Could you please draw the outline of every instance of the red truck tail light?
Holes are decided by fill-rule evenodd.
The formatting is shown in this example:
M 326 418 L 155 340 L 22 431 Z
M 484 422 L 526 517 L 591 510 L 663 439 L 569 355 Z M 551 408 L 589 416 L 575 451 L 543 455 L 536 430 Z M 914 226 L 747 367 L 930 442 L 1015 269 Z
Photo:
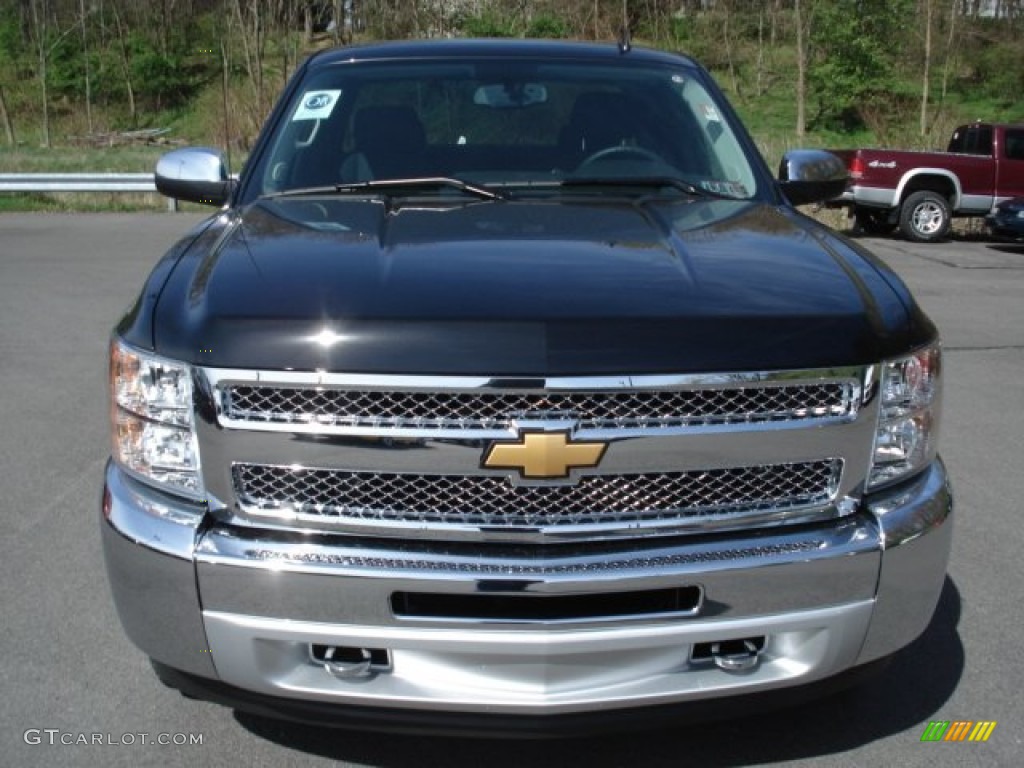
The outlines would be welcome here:
M 849 172 L 851 179 L 859 179 L 863 177 L 865 170 L 865 165 L 863 159 L 858 156 L 855 156 L 850 163 L 849 168 Z

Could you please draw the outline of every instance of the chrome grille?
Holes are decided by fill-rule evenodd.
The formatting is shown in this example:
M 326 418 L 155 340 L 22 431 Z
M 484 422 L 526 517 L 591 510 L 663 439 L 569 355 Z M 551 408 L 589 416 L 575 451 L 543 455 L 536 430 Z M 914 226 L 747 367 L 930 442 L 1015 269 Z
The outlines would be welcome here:
M 581 526 L 668 525 L 704 524 L 710 521 L 729 521 L 761 516 L 767 511 L 780 515 L 795 509 L 828 504 L 836 495 L 843 464 L 841 459 L 675 472 L 583 476 L 576 485 L 519 486 L 500 476 L 411 474 L 336 470 L 236 463 L 231 469 L 237 497 L 246 512 L 290 519 L 316 520 L 337 525 L 423 527 L 467 526 L 494 529 L 537 528 L 569 528 Z
M 515 419 L 549 418 L 572 419 L 582 428 L 612 429 L 742 424 L 836 418 L 852 415 L 856 410 L 855 385 L 847 380 L 813 383 L 666 390 L 556 391 L 517 392 L 495 391 L 407 391 L 311 387 L 228 385 L 221 390 L 221 411 L 228 420 L 241 423 L 313 425 L 321 427 L 360 427 L 442 429 L 507 429 Z

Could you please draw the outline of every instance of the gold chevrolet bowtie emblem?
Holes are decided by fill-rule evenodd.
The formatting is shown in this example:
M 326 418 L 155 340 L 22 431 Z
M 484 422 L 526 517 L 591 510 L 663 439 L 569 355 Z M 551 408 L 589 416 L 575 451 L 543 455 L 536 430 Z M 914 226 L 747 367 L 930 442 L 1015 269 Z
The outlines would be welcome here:
M 597 467 L 607 447 L 605 442 L 571 442 L 567 431 L 557 432 L 523 432 L 517 442 L 493 442 L 485 455 L 483 466 L 490 469 L 516 469 L 522 478 L 543 478 L 552 479 L 568 477 L 571 468 Z

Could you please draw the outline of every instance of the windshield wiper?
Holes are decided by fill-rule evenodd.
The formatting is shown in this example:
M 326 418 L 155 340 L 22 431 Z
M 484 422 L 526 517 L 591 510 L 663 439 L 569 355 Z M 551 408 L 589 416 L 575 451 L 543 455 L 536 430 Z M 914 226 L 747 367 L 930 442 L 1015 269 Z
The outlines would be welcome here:
M 506 196 L 483 186 L 452 177 L 426 177 L 422 178 L 387 179 L 293 189 L 267 194 L 262 197 L 267 198 L 340 194 L 342 195 L 366 193 L 387 194 L 409 190 L 445 188 L 452 189 L 487 200 L 506 200 Z
M 671 188 L 692 196 L 734 200 L 738 198 L 711 190 L 677 177 L 663 176 L 640 176 L 636 177 L 589 177 L 569 178 L 560 182 L 561 187 L 599 187 L 603 188 L 620 187 L 637 187 L 651 189 Z

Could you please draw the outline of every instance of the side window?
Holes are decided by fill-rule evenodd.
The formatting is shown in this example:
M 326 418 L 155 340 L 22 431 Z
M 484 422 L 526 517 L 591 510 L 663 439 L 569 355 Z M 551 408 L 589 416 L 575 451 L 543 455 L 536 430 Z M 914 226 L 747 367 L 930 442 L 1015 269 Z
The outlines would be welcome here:
M 947 148 L 947 152 L 952 153 L 963 153 L 965 150 L 965 131 L 958 130 L 954 132 Z
M 970 154 L 976 154 L 977 138 L 977 127 L 972 127 L 968 129 L 965 142 L 964 152 Z
M 1013 160 L 1024 160 L 1024 130 L 1020 129 L 1009 129 L 1005 131 L 1004 152 L 1005 158 Z
M 991 126 L 972 125 L 966 130 L 963 145 L 960 149 L 954 151 L 975 155 L 986 155 L 991 156 L 993 143 L 993 132 Z M 954 136 L 954 142 L 951 142 L 951 146 L 957 140 Z
M 993 130 L 991 126 L 979 126 L 977 133 L 977 143 L 973 154 L 991 156 L 993 148 Z

